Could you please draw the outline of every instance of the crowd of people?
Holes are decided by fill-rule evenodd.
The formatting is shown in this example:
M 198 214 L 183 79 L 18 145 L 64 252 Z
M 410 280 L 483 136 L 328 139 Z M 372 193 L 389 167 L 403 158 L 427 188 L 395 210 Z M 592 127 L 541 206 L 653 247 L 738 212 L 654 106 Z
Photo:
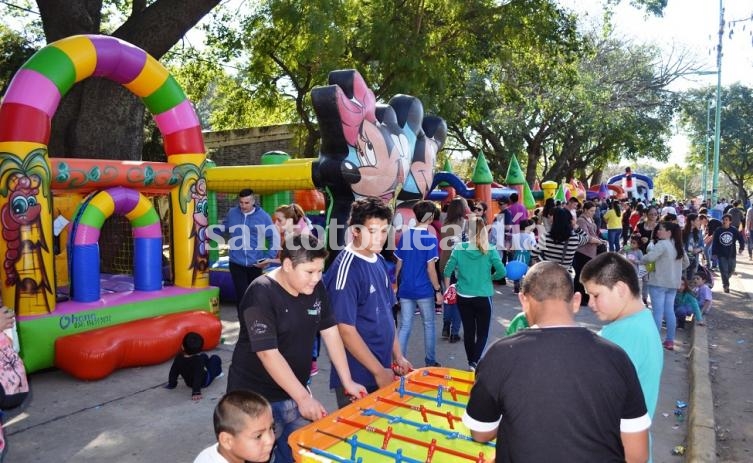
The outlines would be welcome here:
M 463 420 L 477 441 L 497 440 L 497 461 L 545 461 L 568 455 L 579 461 L 651 461 L 650 425 L 657 406 L 664 350 L 673 350 L 676 331 L 690 323 L 704 324 L 713 307 L 712 288 L 718 275 L 724 292 L 729 293 L 738 255 L 746 249 L 753 262 L 753 206 L 744 211 L 740 202 L 709 204 L 604 199 L 593 201 L 547 199 L 541 207 L 529 212 L 516 193 L 499 200 L 493 216 L 487 203 L 456 197 L 442 206 L 430 201 L 416 201 L 411 208 L 415 218 L 389 249 L 393 211 L 379 198 L 361 198 L 352 203 L 348 224 L 349 244 L 332 256 L 317 236 L 300 205 L 280 205 L 271 216 L 257 205 L 252 189 L 243 189 L 224 220 L 231 244 L 230 269 L 237 296 L 239 335 L 228 371 L 227 390 L 213 411 L 216 442 L 196 456 L 195 462 L 293 462 L 289 434 L 329 413 L 308 385 L 316 373 L 320 342 L 325 344 L 332 364 L 329 385 L 340 408 L 386 385 L 414 368 L 407 355 L 414 317 L 422 317 L 425 367 L 442 366 L 436 352 L 437 340 L 463 344 L 468 368 L 477 375 Z M 182 377 L 194 401 L 202 400 L 202 390 L 224 375 L 220 356 L 203 354 L 204 340 L 198 333 L 187 333 L 170 369 L 165 387 L 174 390 Z M 509 283 L 523 310 L 509 322 L 504 339 L 488 345 L 495 287 Z M 23 370 L 18 384 L 0 379 L 1 409 L 16 407 L 29 392 Z M 598 334 L 578 326 L 573 317 L 585 305 L 605 324 Z M 7 359 L 18 358 L 10 339 L 0 333 L 0 345 Z M 15 321 L 11 310 L 1 310 L 0 329 L 10 331 Z M 556 392 L 549 386 L 551 377 L 559 378 Z M 5 447 L 0 427 L 0 462 Z M 441 315 L 442 330 L 434 332 Z
M 283 204 L 271 216 L 258 207 L 250 190 L 242 190 L 226 224 L 275 224 L 277 235 L 244 237 L 252 247 L 230 253 L 231 271 L 237 292 L 240 332 L 228 371 L 227 392 L 214 409 L 216 443 L 200 453 L 195 462 L 294 461 L 287 439 L 293 431 L 329 413 L 307 385 L 315 373 L 320 340 L 326 345 L 332 365 L 329 381 L 339 408 L 388 384 L 414 368 L 406 356 L 414 318 L 422 319 L 425 366 L 440 366 L 435 344 L 441 339 L 463 345 L 469 370 L 476 371 L 476 380 L 463 421 L 478 441 L 497 439 L 497 461 L 556 459 L 566 453 L 581 461 L 651 461 L 650 424 L 657 405 L 664 350 L 673 350 L 676 330 L 691 322 L 703 324 L 712 309 L 711 288 L 716 271 L 727 293 L 737 256 L 747 246 L 752 261 L 753 208 L 743 212 L 738 203 L 714 212 L 705 205 L 606 200 L 582 202 L 573 197 L 561 205 L 551 199 L 530 214 L 515 195 L 500 200 L 490 221 L 489 204 L 456 197 L 441 208 L 430 200 L 413 204 L 415 220 L 401 235 L 394 250 L 385 249 L 391 231 L 392 211 L 380 198 L 360 198 L 352 204 L 349 221 L 350 244 L 332 256 L 314 235 L 300 206 Z M 180 376 L 191 389 L 192 400 L 201 400 L 201 390 L 223 375 L 219 358 L 201 353 L 203 341 L 196 333 L 188 333 L 170 371 L 167 388 L 175 388 Z M 509 285 L 524 309 L 510 324 L 504 339 L 488 347 L 495 285 Z M 577 326 L 573 316 L 586 305 L 606 324 L 598 334 Z M 508 271 L 516 261 L 528 269 L 526 273 Z M 559 377 L 556 394 L 550 390 L 548 378 Z M 441 334 L 434 331 L 441 315 Z M 505 415 L 527 418 L 505 421 Z M 263 241 L 276 247 L 254 246 Z
M 567 454 L 580 461 L 651 461 L 650 424 L 656 409 L 664 350 L 673 350 L 676 331 L 690 323 L 704 324 L 713 307 L 712 288 L 716 274 L 728 294 L 738 255 L 747 250 L 753 261 L 753 207 L 743 210 L 739 201 L 713 205 L 609 200 L 581 201 L 574 197 L 561 204 L 551 198 L 530 214 L 515 194 L 499 200 L 493 218 L 486 203 L 456 197 L 440 208 L 435 202 L 419 201 L 411 206 L 416 220 L 397 238 L 395 249 L 388 249 L 393 211 L 379 198 L 361 198 L 351 204 L 348 245 L 333 256 L 316 236 L 302 208 L 295 204 L 279 206 L 271 216 L 257 205 L 252 190 L 245 189 L 224 219 L 231 238 L 243 243 L 230 250 L 230 270 L 238 299 L 239 337 L 229 366 L 226 393 L 214 409 L 216 443 L 199 453 L 195 462 L 293 462 L 293 455 L 287 441 L 292 432 L 329 413 L 307 385 L 318 371 L 316 362 L 321 341 L 326 346 L 332 365 L 329 383 L 341 408 L 414 369 L 407 355 L 414 317 L 422 317 L 425 366 L 440 367 L 435 345 L 439 339 L 463 344 L 468 368 L 477 375 L 463 420 L 477 441 L 497 439 L 497 461 L 545 461 Z M 170 369 L 166 389 L 176 388 L 180 377 L 191 390 L 191 400 L 202 400 L 202 390 L 224 375 L 219 356 L 203 354 L 204 341 L 198 333 L 187 333 Z M 523 311 L 510 321 L 505 338 L 488 347 L 495 285 L 507 285 L 509 280 Z M 577 326 L 573 316 L 585 305 L 606 325 L 598 334 Z M 28 386 L 1 383 L 5 398 L 25 395 Z M 9 329 L 14 323 L 12 311 L 2 311 L 0 328 Z M 549 386 L 549 377 L 559 378 L 556 393 Z M 434 332 L 438 316 L 442 319 L 441 334 Z M 12 357 L 13 347 L 7 341 L 3 348 Z M 1 408 L 17 406 L 5 400 Z

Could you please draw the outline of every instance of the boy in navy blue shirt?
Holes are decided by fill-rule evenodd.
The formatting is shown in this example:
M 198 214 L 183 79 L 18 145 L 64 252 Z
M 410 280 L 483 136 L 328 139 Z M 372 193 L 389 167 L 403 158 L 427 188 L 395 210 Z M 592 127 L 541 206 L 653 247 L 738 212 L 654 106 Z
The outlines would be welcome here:
M 384 258 L 379 254 L 388 236 L 392 212 L 378 197 L 360 198 L 352 203 L 349 224 L 353 239 L 336 258 L 325 275 L 324 282 L 346 351 L 348 364 L 353 381 L 362 384 L 369 393 L 393 382 L 395 373 L 402 374 L 412 369 L 412 365 L 403 355 L 396 337 L 392 309 L 396 301 L 391 286 Z M 338 406 L 343 407 L 350 402 L 336 373 L 332 370 L 330 377 L 330 387 L 335 389 Z
M 736 266 L 736 251 L 735 242 L 739 242 L 740 246 L 740 252 L 743 252 L 745 244 L 744 239 L 742 235 L 737 228 L 731 226 L 732 218 L 729 214 L 724 214 L 722 218 L 722 226 L 716 229 L 713 233 L 711 249 L 712 258 L 717 260 L 725 293 L 729 293 L 730 277 L 735 272 Z

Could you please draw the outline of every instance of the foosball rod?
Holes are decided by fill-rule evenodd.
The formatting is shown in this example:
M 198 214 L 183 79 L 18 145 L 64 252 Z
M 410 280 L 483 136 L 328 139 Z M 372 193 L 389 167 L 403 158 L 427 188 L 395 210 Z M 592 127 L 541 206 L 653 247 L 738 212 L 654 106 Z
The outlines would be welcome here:
M 432 397 L 427 395 L 405 390 L 404 389 L 400 395 L 401 398 L 406 395 L 412 397 L 418 398 L 436 403 L 440 407 L 444 404 L 457 407 L 465 408 L 467 404 L 452 400 L 444 400 L 442 388 L 439 387 L 437 397 Z
M 351 447 L 351 459 L 346 461 L 347 463 L 354 462 L 356 450 L 360 448 L 394 459 L 394 463 L 425 463 L 425 462 L 402 455 L 402 449 L 399 449 L 394 452 L 364 443 L 359 442 L 356 435 L 346 438 L 320 429 L 316 429 L 317 432 L 339 440 L 350 445 Z M 357 461 L 361 463 L 362 459 L 359 457 Z
M 422 440 L 416 439 L 389 431 L 383 430 L 370 425 L 366 425 L 346 418 L 338 417 L 337 422 L 349 425 L 360 429 L 379 434 L 383 436 L 390 432 L 392 438 L 415 445 L 427 448 L 429 452 L 424 463 L 431 463 L 432 457 L 436 450 L 461 458 L 467 459 L 474 462 L 478 460 L 478 457 L 471 455 L 445 447 L 436 444 L 436 439 L 432 439 L 431 443 L 428 444 Z M 483 453 L 478 456 L 483 459 Z
M 471 394 L 465 391 L 461 391 L 451 386 L 449 387 L 442 385 L 437 385 L 420 381 L 413 379 L 408 379 L 409 383 L 418 385 L 424 387 L 429 388 L 433 388 L 438 390 L 440 389 L 448 391 L 452 395 L 454 400 L 457 400 L 457 395 L 468 396 Z
M 474 442 L 473 438 L 468 435 L 462 434 L 457 431 L 450 431 L 435 427 L 429 424 L 421 423 L 406 419 L 402 417 L 383 413 L 371 408 L 361 408 L 361 413 L 365 416 L 374 416 L 385 419 L 390 423 L 402 423 L 415 428 L 420 432 L 432 431 L 443 435 L 450 439 L 459 439 Z M 496 444 L 492 442 L 487 442 L 485 443 L 477 442 L 481 445 L 493 447 L 496 447 Z
M 395 406 L 412 410 L 420 413 L 425 424 L 428 423 L 427 413 L 428 414 L 442 417 L 446 419 L 451 430 L 454 430 L 454 425 L 453 421 L 461 421 L 461 418 L 452 414 L 452 412 L 448 411 L 444 413 L 431 409 L 427 408 L 423 405 L 417 406 L 408 404 L 383 397 L 377 397 L 376 400 Z
M 321 449 L 314 447 L 308 446 L 304 444 L 299 442 L 298 445 L 301 448 L 317 455 L 322 456 L 328 459 L 333 460 L 339 463 L 362 463 L 363 460 L 361 456 L 355 461 L 351 459 L 345 458 L 339 456 Z
M 466 384 L 473 385 L 475 381 L 461 378 L 454 377 L 450 375 L 444 375 L 425 370 L 422 372 L 424 376 L 430 376 L 447 380 L 454 381 Z

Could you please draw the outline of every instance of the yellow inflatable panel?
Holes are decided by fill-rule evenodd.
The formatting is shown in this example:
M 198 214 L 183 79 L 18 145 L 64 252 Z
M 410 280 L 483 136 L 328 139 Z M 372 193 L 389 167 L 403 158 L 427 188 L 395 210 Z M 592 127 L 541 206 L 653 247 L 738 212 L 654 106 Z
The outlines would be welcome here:
M 295 190 L 306 190 L 315 189 L 312 177 L 312 159 L 307 159 L 275 165 L 267 165 L 220 167 L 215 167 L 206 171 L 207 186 L 210 191 L 226 193 L 236 193 L 244 188 L 252 188 L 256 194 L 268 194 L 282 191 Z
M 97 54 L 94 46 L 90 39 L 82 35 L 77 35 L 56 41 L 52 45 L 65 53 L 72 60 L 76 73 L 75 81 L 80 82 L 93 74 L 96 67 L 97 59 Z
M 169 75 L 167 69 L 150 55 L 147 55 L 147 61 L 144 67 L 138 76 L 131 82 L 124 84 L 125 87 L 141 98 L 151 95 L 156 90 L 166 81 Z

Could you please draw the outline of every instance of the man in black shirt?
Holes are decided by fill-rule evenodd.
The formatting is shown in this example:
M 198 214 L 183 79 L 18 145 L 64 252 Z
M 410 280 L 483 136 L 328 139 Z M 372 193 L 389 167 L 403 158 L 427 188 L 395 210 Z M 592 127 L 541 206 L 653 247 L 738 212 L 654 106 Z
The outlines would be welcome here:
M 564 268 L 552 262 L 542 262 L 531 267 L 525 278 L 519 298 L 531 327 L 499 341 L 490 348 L 479 364 L 463 421 L 470 429 L 475 440 L 485 442 L 496 438 L 496 462 L 539 462 L 544 461 L 573 462 L 603 462 L 646 461 L 648 457 L 648 429 L 651 422 L 634 366 L 622 348 L 575 324 L 574 316 L 580 306 L 580 293 L 574 293 L 572 280 Z

